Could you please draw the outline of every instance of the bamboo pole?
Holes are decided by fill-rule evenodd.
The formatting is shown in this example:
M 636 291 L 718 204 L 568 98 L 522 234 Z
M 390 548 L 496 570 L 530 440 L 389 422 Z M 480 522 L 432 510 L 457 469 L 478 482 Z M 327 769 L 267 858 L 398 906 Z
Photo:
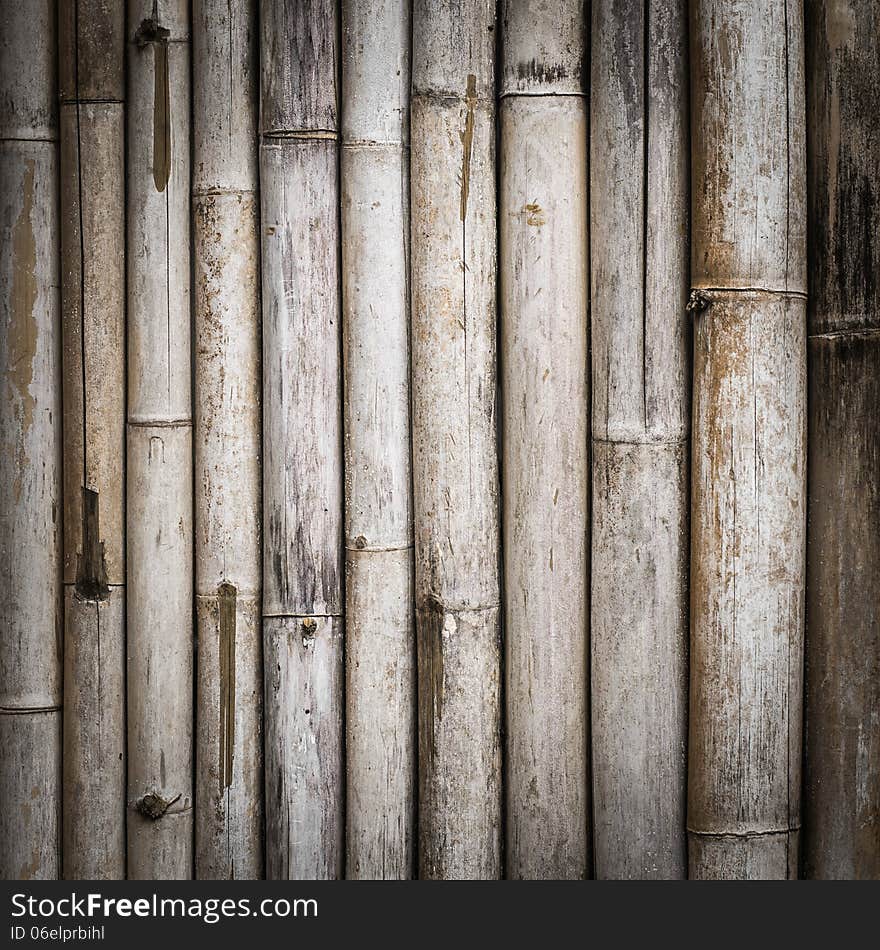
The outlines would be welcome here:
M 59 6 L 61 233 L 64 441 L 64 582 L 65 586 L 63 808 L 63 873 L 69 879 L 125 878 L 125 326 L 124 85 L 124 4 L 108 5 L 97 0 L 62 0 Z
M 470 0 L 416 0 L 413 11 L 413 61 L 411 116 L 412 395 L 416 615 L 418 667 L 419 773 L 419 871 L 422 878 L 497 878 L 501 872 L 500 622 L 498 475 L 496 448 L 496 287 L 494 127 L 494 4 Z
M 595 877 L 601 878 L 683 878 L 687 872 L 685 827 L 687 705 L 688 456 L 690 383 L 688 295 L 687 3 L 593 2 L 591 110 L 591 234 L 593 413 L 593 517 L 591 623 L 592 750 Z
M 0 803 L 0 876 L 4 879 L 58 878 L 60 866 L 62 647 L 61 429 L 60 326 L 58 226 L 58 137 L 55 4 L 46 0 L 24 0 L 3 5 L 0 15 L 0 263 L 0 361 L 4 382 L 0 410 L 0 671 Z
M 508 0 L 501 5 L 499 116 L 499 264 L 501 338 L 502 460 L 506 670 L 506 840 L 508 878 L 585 878 L 589 870 L 587 724 L 587 616 L 589 511 L 588 412 L 588 343 L 587 112 L 585 96 L 585 30 L 583 5 L 556 0 L 539 6 Z
M 415 646 L 412 604 L 413 574 L 410 434 L 408 246 L 409 212 L 408 172 L 410 15 L 409 0 L 344 0 L 342 7 L 342 98 L 341 197 L 346 503 L 346 871 L 348 878 L 409 879 L 413 870 L 415 728 Z
M 880 241 L 880 115 L 874 105 L 880 80 L 880 8 L 871 0 L 831 3 L 806 3 L 808 210 L 810 232 L 809 355 L 809 520 L 807 553 L 806 734 L 804 809 L 804 874 L 811 878 L 880 879 L 880 494 Z
M 784 878 L 797 876 L 801 751 L 805 516 L 805 185 L 802 6 L 785 0 L 740 0 L 719 7 L 711 0 L 691 4 L 692 103 L 692 312 L 694 320 L 694 392 L 692 476 L 691 647 L 688 820 L 690 877 Z
M 259 217 L 257 186 L 257 118 L 258 84 L 256 0 L 195 0 L 193 8 L 193 199 L 195 363 L 195 574 L 197 641 L 195 872 L 198 879 L 261 878 L 263 874 L 261 555 L 261 431 Z
M 344 802 L 343 727 L 343 508 L 338 216 L 336 68 L 339 18 L 333 0 L 285 4 L 265 0 L 261 5 L 261 63 L 262 93 L 260 153 L 262 237 L 264 444 L 263 626 L 265 667 L 266 869 L 268 878 L 338 878 L 343 874 Z
M 193 690 L 192 463 L 190 334 L 190 109 L 189 4 L 184 0 L 128 0 L 127 182 L 128 392 L 127 466 L 128 808 L 128 877 L 138 879 L 192 877 Z

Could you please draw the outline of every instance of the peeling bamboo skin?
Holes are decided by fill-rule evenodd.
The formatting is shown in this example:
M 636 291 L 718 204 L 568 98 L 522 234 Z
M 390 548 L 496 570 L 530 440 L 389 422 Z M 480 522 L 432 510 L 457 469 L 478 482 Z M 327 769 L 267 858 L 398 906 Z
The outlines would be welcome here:
M 55 4 L 33 1 L 4 5 L 0 20 L 0 260 L 0 358 L 4 381 L 0 412 L 0 557 L 0 741 L 4 753 L 0 777 L 0 879 L 56 879 L 60 873 L 62 612 L 61 364 L 58 232 L 58 138 Z
M 688 224 L 687 17 L 685 3 L 597 3 L 593 4 L 591 107 L 591 262 L 593 498 L 591 600 L 591 700 L 595 877 L 617 879 L 684 878 L 687 871 L 685 829 L 688 636 L 688 452 L 690 384 L 690 327 L 686 307 L 689 263 Z
M 257 98 L 258 94 L 256 4 L 249 0 L 230 5 L 224 0 L 201 0 L 193 5 L 193 206 L 195 358 L 195 586 L 197 597 L 196 878 L 263 878 L 261 551 L 261 430 L 259 210 L 257 194 Z
M 809 878 L 878 879 L 880 874 L 880 611 L 876 580 L 880 572 L 880 290 L 876 275 L 880 262 L 880 124 L 875 110 L 864 107 L 875 93 L 880 75 L 880 14 L 875 3 L 854 1 L 831 4 L 806 3 L 810 263 L 809 344 L 809 469 L 803 874 Z

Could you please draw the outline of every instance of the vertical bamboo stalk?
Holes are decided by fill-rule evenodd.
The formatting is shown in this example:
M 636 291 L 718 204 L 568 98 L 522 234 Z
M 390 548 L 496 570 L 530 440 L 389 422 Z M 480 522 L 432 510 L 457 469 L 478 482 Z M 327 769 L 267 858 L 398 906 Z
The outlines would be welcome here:
M 338 165 L 336 75 L 339 15 L 334 0 L 314 0 L 293 4 L 264 1 L 261 5 L 261 142 L 260 146 L 263 324 L 264 462 L 263 626 L 265 667 L 266 868 L 268 878 L 339 878 L 343 870 L 343 508 L 338 215 Z
M 61 429 L 60 326 L 58 226 L 58 136 L 56 50 L 56 5 L 48 0 L 4 3 L 0 17 L 0 273 L 0 359 L 4 382 L 0 408 L 0 635 L 0 747 L 3 751 L 0 773 L 0 877 L 7 879 L 58 878 L 60 866 L 62 647 Z
M 188 878 L 192 875 L 193 694 L 192 459 L 190 338 L 190 110 L 189 3 L 184 0 L 128 0 L 127 182 L 128 366 L 127 494 L 128 782 L 128 877 L 137 879 Z
M 686 874 L 685 820 L 687 703 L 688 455 L 690 377 L 688 295 L 687 4 L 632 0 L 622 4 L 599 0 L 593 3 L 591 110 L 591 237 L 593 409 L 593 514 L 591 628 L 592 742 L 595 875 L 601 878 L 683 878 Z
M 411 118 L 412 397 L 416 625 L 417 629 L 419 748 L 419 871 L 424 878 L 496 878 L 501 873 L 500 623 L 498 473 L 496 446 L 496 298 L 494 110 L 494 3 L 477 0 L 416 0 L 413 11 L 413 61 Z
M 806 8 L 808 135 L 807 148 L 810 243 L 809 346 L 809 526 L 808 530 L 804 830 L 804 873 L 809 878 L 880 879 L 880 511 L 880 193 L 880 114 L 874 105 L 880 80 L 880 8 L 871 0 L 825 3 L 808 0 Z
M 413 870 L 415 727 L 415 648 L 412 605 L 413 575 L 410 433 L 408 249 L 409 235 L 408 147 L 411 18 L 408 0 L 344 0 L 342 7 L 342 101 L 341 196 L 346 503 L 346 869 L 348 878 L 410 878 Z
M 502 427 L 502 458 L 507 724 L 507 876 L 514 878 L 586 878 L 588 871 L 587 616 L 589 507 L 588 420 L 588 334 L 587 121 L 585 91 L 585 28 L 582 5 L 559 0 L 539 6 L 508 0 L 502 4 L 499 126 L 499 217 Z
M 193 205 L 195 357 L 195 571 L 197 646 L 195 870 L 197 878 L 259 878 L 263 876 L 261 590 L 261 432 L 259 218 L 257 187 L 257 115 L 258 85 L 256 0 L 194 0 L 193 9 Z
M 697 1 L 691 5 L 692 103 L 692 312 L 694 320 L 694 393 L 692 478 L 691 645 L 688 820 L 690 877 L 784 878 L 797 875 L 800 802 L 805 516 L 805 183 L 802 4 L 785 0 Z

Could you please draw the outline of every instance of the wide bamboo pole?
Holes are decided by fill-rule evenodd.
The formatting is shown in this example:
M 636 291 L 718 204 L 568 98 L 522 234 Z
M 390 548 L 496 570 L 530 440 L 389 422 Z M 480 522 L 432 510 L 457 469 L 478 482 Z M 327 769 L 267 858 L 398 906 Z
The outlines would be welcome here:
M 193 195 L 194 315 L 195 575 L 197 642 L 195 872 L 198 879 L 261 878 L 263 874 L 261 555 L 261 430 L 259 216 L 257 177 L 258 30 L 256 0 L 195 0 L 193 7 Z
M 102 0 L 62 0 L 59 6 L 60 163 L 64 444 L 64 576 L 65 590 L 63 804 L 63 874 L 68 879 L 119 879 L 125 876 L 125 274 L 124 84 L 125 4 L 106 5 Z
M 412 416 L 419 743 L 419 872 L 423 878 L 495 878 L 501 874 L 501 812 L 499 523 L 496 406 L 496 293 L 494 119 L 494 3 L 477 0 L 415 0 L 413 12 L 411 131 L 412 366 Z
M 189 2 L 182 0 L 128 0 L 127 187 L 128 363 L 127 503 L 128 877 L 141 879 L 188 878 L 192 876 L 193 694 L 192 459 L 190 333 L 190 99 Z
M 415 646 L 412 603 L 413 575 L 410 434 L 408 241 L 409 237 L 408 143 L 411 18 L 408 0 L 343 0 L 342 11 L 341 211 L 345 419 L 346 671 L 346 871 L 348 878 L 410 878 L 413 871 L 415 728 Z
M 0 876 L 4 879 L 56 879 L 60 870 L 62 646 L 61 417 L 58 184 L 57 37 L 56 4 L 47 0 L 4 2 L 0 14 L 0 244 L 0 366 L 4 375 L 0 406 L 0 726 Z
M 506 654 L 506 839 L 508 878 L 585 878 L 589 869 L 587 724 L 588 538 L 589 534 L 587 126 L 584 5 L 557 0 L 539 5 L 506 0 L 501 4 L 499 116 L 499 252 L 504 572 L 504 619 Z
M 688 622 L 688 459 L 690 379 L 690 326 L 686 308 L 688 289 L 687 3 L 683 0 L 660 2 L 594 0 L 593 9 L 591 107 L 591 236 L 593 412 L 593 513 L 591 627 L 592 744 L 595 877 L 603 878 L 683 878 L 687 870 L 685 834 Z
M 312 0 L 291 4 L 263 0 L 261 7 L 261 141 L 260 145 L 263 323 L 264 465 L 263 620 L 265 683 L 266 872 L 269 878 L 339 878 L 343 872 L 344 806 L 343 725 L 343 510 L 338 197 L 336 70 L 338 43 L 338 10 L 334 0 Z
M 875 106 L 880 88 L 880 8 L 874 0 L 824 3 L 808 0 L 806 7 L 809 265 L 809 452 L 804 829 L 804 874 L 811 878 L 880 879 L 880 519 L 880 177 L 880 113 Z
M 788 0 L 696 0 L 691 4 L 692 208 L 692 314 L 694 322 L 691 603 L 691 656 L 688 791 L 689 867 L 691 878 L 783 878 L 797 876 L 800 805 L 805 518 L 805 288 L 805 156 L 802 4 Z

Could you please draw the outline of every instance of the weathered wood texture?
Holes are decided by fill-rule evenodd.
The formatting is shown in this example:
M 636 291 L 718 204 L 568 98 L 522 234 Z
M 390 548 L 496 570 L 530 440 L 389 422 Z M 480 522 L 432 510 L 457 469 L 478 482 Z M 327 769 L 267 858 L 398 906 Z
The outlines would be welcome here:
M 0 19 L 0 343 L 3 390 L 0 400 L 0 717 L 0 842 L 0 877 L 7 879 L 58 878 L 60 865 L 62 652 L 61 415 L 58 183 L 58 137 L 55 4 L 45 0 L 24 0 L 3 4 Z
M 800 815 L 805 514 L 806 343 L 805 336 L 805 175 L 802 14 L 801 3 L 699 0 L 691 5 L 692 209 L 692 311 L 695 325 L 692 480 L 691 649 L 688 792 L 689 863 L 691 877 L 789 877 L 795 875 Z
M 501 819 L 499 495 L 496 443 L 496 321 L 494 4 L 473 0 L 416 0 L 413 11 L 412 96 L 411 104 L 412 418 L 419 742 L 419 874 L 425 878 L 495 878 L 501 874 Z
M 129 0 L 127 31 L 127 279 L 128 329 L 127 540 L 128 878 L 188 878 L 192 876 L 193 716 L 192 440 L 191 417 L 190 214 L 190 76 L 189 5 L 185 0 Z
M 408 0 L 345 0 L 342 5 L 341 238 L 345 420 L 346 667 L 346 873 L 349 878 L 409 878 L 413 874 L 415 755 L 415 645 L 412 603 L 413 585 L 409 352 L 409 224 L 408 153 L 411 20 Z
M 687 7 L 685 2 L 597 2 L 593 3 L 591 110 L 591 255 L 593 510 L 591 608 L 591 673 L 594 854 L 596 878 L 683 878 L 687 870 L 685 833 L 688 639 L 688 502 L 690 391 L 690 322 L 686 309 L 689 273 Z
M 261 429 L 259 215 L 257 184 L 258 33 L 256 0 L 197 0 L 193 5 L 193 196 L 195 376 L 194 429 L 195 461 L 195 575 L 197 638 L 195 873 L 197 878 L 261 878 L 263 874 L 263 783 L 261 585 Z
M 102 0 L 63 0 L 59 6 L 60 161 L 64 447 L 64 581 L 65 585 L 63 811 L 63 874 L 68 879 L 125 878 L 125 265 L 124 78 L 125 4 L 108 5 Z
M 584 58 L 585 28 L 582 5 L 557 1 L 539 7 L 507 0 L 501 6 L 501 76 L 499 114 L 499 279 L 504 566 L 504 620 L 506 655 L 506 872 L 510 878 L 585 878 L 589 868 L 588 828 L 587 665 L 589 555 L 587 117 Z
M 336 72 L 338 52 L 338 10 L 331 0 L 286 4 L 261 3 L 261 202 L 264 420 L 263 541 L 266 765 L 266 871 L 269 878 L 337 878 L 343 874 L 344 815 L 343 710 L 343 507 Z
M 880 96 L 880 9 L 874 0 L 853 0 L 825 3 L 807 0 L 806 11 L 809 230 L 809 466 L 803 871 L 808 878 L 880 879 L 880 512 L 880 141 L 880 115 L 874 105 Z

